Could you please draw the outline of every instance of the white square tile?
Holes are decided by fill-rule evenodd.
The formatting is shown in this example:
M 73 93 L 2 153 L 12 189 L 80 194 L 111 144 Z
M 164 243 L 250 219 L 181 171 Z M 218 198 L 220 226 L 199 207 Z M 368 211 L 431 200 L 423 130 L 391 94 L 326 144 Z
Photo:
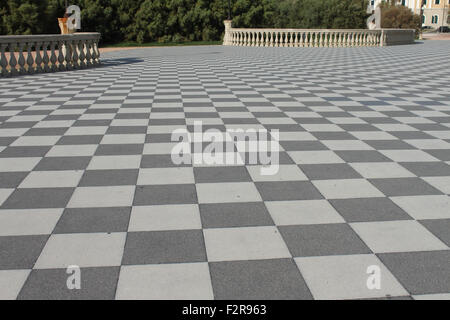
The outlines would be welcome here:
M 342 128 L 337 125 L 333 124 L 303 124 L 301 125 L 306 131 L 311 132 L 340 132 L 344 131 Z
M 78 184 L 84 172 L 80 170 L 73 171 L 32 171 L 22 182 L 19 186 L 19 188 L 47 188 L 70 187 L 76 187 Z
M 121 300 L 213 300 L 214 296 L 209 271 L 208 263 L 180 263 L 176 264 L 143 265 L 131 266 L 123 266 L 121 269 L 116 295 L 116 299 Z
M 393 162 L 371 162 L 369 163 L 349 163 L 353 168 L 365 178 L 369 179 L 382 178 L 398 178 L 415 177 L 415 175 L 397 163 Z
M 394 136 L 386 132 L 382 131 L 357 131 L 353 132 L 348 132 L 357 138 L 361 140 L 396 140 L 398 139 Z
M 266 206 L 276 225 L 299 225 L 318 224 L 341 223 L 345 222 L 343 218 L 338 213 L 327 200 L 302 200 L 300 201 L 271 201 L 265 202 Z
M 160 154 L 172 154 L 172 150 L 180 143 L 176 142 L 171 142 L 169 143 L 148 143 L 144 145 L 143 155 Z M 186 143 L 185 146 L 186 146 L 189 151 L 191 147 L 189 143 Z
M 350 225 L 374 253 L 404 252 L 419 251 L 446 250 L 449 248 L 418 222 L 414 220 L 405 220 L 403 221 L 393 221 L 371 222 L 351 223 Z
M 150 206 L 146 206 L 132 207 L 131 216 L 129 224 L 129 231 L 150 231 L 173 230 L 184 230 L 201 229 L 202 227 L 198 205 L 192 204 L 185 205 L 172 205 Z
M 76 188 L 67 206 L 69 208 L 111 207 L 127 207 L 132 205 L 135 190 L 135 186 L 105 186 L 101 187 L 80 187 Z
M 440 177 L 428 177 L 422 178 L 422 179 L 445 194 L 450 195 L 450 176 L 442 176 Z
M 322 194 L 326 199 L 340 199 L 359 198 L 380 197 L 384 197 L 384 195 L 368 181 L 363 179 L 343 179 L 341 180 L 317 180 L 312 182 L 315 186 Z
M 279 132 L 279 140 L 282 141 L 314 141 L 318 139 L 311 134 L 312 133 L 306 132 Z
M 175 168 L 156 168 L 140 169 L 137 184 L 140 185 L 153 185 L 176 184 L 190 184 L 195 183 L 195 181 L 192 167 L 177 167 Z
M 418 139 L 416 140 L 406 140 L 404 141 L 408 143 L 419 149 L 427 150 L 428 149 L 450 149 L 450 143 L 447 142 L 439 139 Z
M 65 268 L 71 265 L 75 265 L 81 267 L 120 266 L 126 238 L 126 233 L 85 233 L 81 234 L 55 234 L 50 237 L 36 263 L 34 269 L 42 269 Z
M 304 181 L 309 179 L 306 176 L 302 171 L 297 165 L 279 165 L 277 173 L 273 175 L 263 175 L 261 170 L 266 166 L 261 166 L 247 166 L 247 169 L 253 181 L 257 182 L 262 181 Z
M 382 150 L 378 151 L 380 152 L 387 157 L 396 162 L 432 162 L 439 161 L 439 160 L 427 153 L 423 151 L 419 150 Z
M 253 183 L 242 182 L 240 183 L 204 183 L 196 184 L 198 199 L 199 203 L 223 203 L 246 202 L 263 201 L 256 187 Z
M 35 157 L 32 157 L 28 158 L 0 158 L 0 172 L 22 172 L 31 171 L 39 162 L 42 158 Z
M 396 197 L 392 197 L 391 200 L 408 213 L 412 217 L 417 220 L 434 219 L 450 219 L 450 197 L 443 195 L 432 195 L 428 196 L 412 196 Z
M 60 138 L 60 136 L 23 136 L 21 137 L 20 137 L 11 144 L 11 146 L 44 146 L 55 145 L 56 143 Z
M 367 254 L 361 255 L 324 256 L 318 257 L 294 258 L 314 298 L 320 300 L 349 299 L 372 298 L 391 296 L 405 296 L 409 295 L 408 293 L 384 265 L 375 255 Z M 367 285 L 369 279 L 372 266 L 378 267 L 380 271 L 380 289 L 370 289 Z
M 117 169 L 135 169 L 140 167 L 141 159 L 141 155 L 121 155 L 119 156 L 94 156 L 88 166 L 88 170 Z
M 330 149 L 333 150 L 341 151 L 348 150 L 373 150 L 373 148 L 369 145 L 362 141 L 358 140 L 322 140 L 321 142 Z
M 345 163 L 337 154 L 332 151 L 289 151 L 288 154 L 296 164 L 322 164 L 341 163 Z
M 107 131 L 108 127 L 106 126 L 92 126 L 88 127 L 71 127 L 66 131 L 64 135 L 66 136 L 87 135 L 104 135 Z
M 101 141 L 101 144 L 144 144 L 146 136 L 145 134 L 107 134 L 109 135 L 105 135 Z
M 92 156 L 94 155 L 96 151 L 98 146 L 96 145 L 59 145 L 57 146 L 53 146 L 46 155 L 46 157 L 63 157 L 84 156 Z
M 218 261 L 249 260 L 287 258 L 291 257 L 290 253 L 285 243 L 276 227 L 267 226 L 269 227 L 222 228 L 224 229 L 204 229 L 205 245 L 209 262 Z
M 0 270 L 0 300 L 15 300 L 28 277 L 31 270 Z
M 55 226 L 62 214 L 63 209 L 28 209 L 24 210 L 0 210 L 0 236 L 9 236 L 32 235 L 38 235 L 51 234 Z

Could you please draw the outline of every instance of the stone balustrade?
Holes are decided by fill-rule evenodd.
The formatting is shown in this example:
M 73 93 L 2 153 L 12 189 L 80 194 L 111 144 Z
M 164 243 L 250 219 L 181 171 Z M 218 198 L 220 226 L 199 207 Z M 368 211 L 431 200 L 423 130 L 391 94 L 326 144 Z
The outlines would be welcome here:
M 100 53 L 98 47 L 101 34 L 97 33 L 76 33 L 67 35 L 40 35 L 0 36 L 0 76 L 8 76 L 46 72 L 67 71 L 65 70 L 81 69 L 100 65 Z
M 383 46 L 395 44 L 407 44 L 414 43 L 415 30 L 405 29 L 378 29 L 374 30 L 358 29 L 261 29 L 231 28 L 231 21 L 227 20 L 225 22 L 225 33 L 223 45 L 234 46 L 275 47 L 347 47 L 370 46 Z M 391 37 L 396 39 L 391 41 Z

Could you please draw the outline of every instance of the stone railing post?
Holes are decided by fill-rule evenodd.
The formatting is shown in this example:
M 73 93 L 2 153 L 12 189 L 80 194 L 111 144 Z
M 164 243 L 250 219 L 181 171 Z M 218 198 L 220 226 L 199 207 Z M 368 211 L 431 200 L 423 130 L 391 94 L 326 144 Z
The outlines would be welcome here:
M 226 20 L 224 21 L 225 29 L 225 33 L 224 38 L 223 45 L 228 46 L 232 45 L 231 40 L 232 22 L 232 20 Z

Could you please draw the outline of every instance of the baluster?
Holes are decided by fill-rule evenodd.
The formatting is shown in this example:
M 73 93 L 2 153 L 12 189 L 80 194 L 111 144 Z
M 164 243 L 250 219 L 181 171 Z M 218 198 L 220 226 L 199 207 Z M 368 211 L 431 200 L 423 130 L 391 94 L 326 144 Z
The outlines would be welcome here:
M 270 34 L 270 45 L 269 43 L 270 47 L 273 47 L 274 45 L 274 41 L 273 43 L 274 39 L 274 35 L 272 31 L 268 34 Z
M 321 32 L 319 32 L 319 47 L 323 47 L 324 46 L 323 37 L 324 34 Z
M 11 74 L 14 75 L 18 74 L 18 72 L 16 68 L 17 64 L 17 60 L 15 56 L 15 49 L 17 45 L 17 43 L 13 42 L 9 44 L 10 58 L 9 65 L 11 69 Z
M 78 44 L 78 40 L 73 40 L 72 43 L 72 48 L 73 54 L 72 63 L 75 69 L 79 69 L 80 67 L 79 61 Z
M 50 71 L 49 62 L 50 61 L 47 50 L 48 48 L 48 42 L 44 42 L 43 45 L 43 56 L 44 70 L 45 72 L 49 72 Z
M 35 50 L 36 56 L 35 60 L 36 66 L 36 72 L 39 73 L 43 71 L 42 67 L 42 63 L 41 50 L 42 42 L 38 41 L 36 41 L 35 44 Z
M 1 69 L 2 67 L 1 74 L 2 76 L 6 76 L 9 75 L 9 70 L 8 72 L 7 67 L 9 64 L 6 57 L 6 49 L 8 46 L 8 44 L 3 43 L 1 44 L 0 45 L 0 63 Z
M 51 41 L 50 44 L 50 61 L 51 65 L 50 67 L 52 71 L 53 72 L 54 72 L 58 70 L 57 65 L 57 59 L 55 51 L 56 42 L 55 41 Z
M 303 39 L 304 41 L 303 32 L 303 31 L 302 30 L 299 34 L 299 47 L 304 47 Z
M 87 67 L 91 67 L 93 66 L 92 59 L 91 50 L 91 46 L 92 40 L 87 40 L 86 43 L 85 51 L 86 61 L 86 65 Z M 231 39 L 229 39 L 228 42 L 229 44 L 231 41 Z
M 100 59 L 100 52 L 98 47 L 98 43 L 99 39 L 97 39 L 96 41 L 95 39 L 94 45 L 94 49 L 96 57 L 95 65 L 99 65 L 101 64 Z
M 74 66 L 73 61 L 73 45 L 72 40 L 65 40 L 65 50 L 66 48 L 64 55 L 65 55 L 66 67 L 67 70 L 73 70 Z
M 58 70 L 62 71 L 66 70 L 65 57 L 67 50 L 63 40 L 59 40 L 58 43 Z
M 86 68 L 85 57 L 86 59 L 85 52 L 85 40 L 81 39 L 78 43 L 79 53 L 79 63 L 81 68 Z
M 18 61 L 19 69 L 19 73 L 24 74 L 26 73 L 25 63 L 25 59 L 23 53 L 23 51 L 25 44 L 24 42 L 20 42 L 18 46 L 19 48 L 19 57 Z
M 294 47 L 298 47 L 298 33 L 296 32 L 294 32 L 295 36 L 294 43 Z
M 35 70 L 35 65 L 34 67 L 35 62 L 32 52 L 32 42 L 28 42 L 27 45 L 27 57 L 26 61 L 27 67 L 27 73 L 32 74 L 33 74 Z

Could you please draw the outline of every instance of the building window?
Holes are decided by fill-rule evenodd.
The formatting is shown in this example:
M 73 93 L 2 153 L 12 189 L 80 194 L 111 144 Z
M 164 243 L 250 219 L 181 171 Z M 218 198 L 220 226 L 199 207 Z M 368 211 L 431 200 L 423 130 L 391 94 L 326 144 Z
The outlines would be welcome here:
M 401 4 L 404 6 L 406 6 L 406 0 L 402 0 Z
M 438 22 L 438 18 L 439 19 L 438 15 L 433 15 L 432 18 L 432 22 L 430 23 L 435 24 L 439 23 Z
M 440 4 L 440 0 L 435 0 L 435 4 L 438 5 Z
M 425 24 L 426 22 L 426 17 L 424 14 L 422 17 L 422 24 Z

